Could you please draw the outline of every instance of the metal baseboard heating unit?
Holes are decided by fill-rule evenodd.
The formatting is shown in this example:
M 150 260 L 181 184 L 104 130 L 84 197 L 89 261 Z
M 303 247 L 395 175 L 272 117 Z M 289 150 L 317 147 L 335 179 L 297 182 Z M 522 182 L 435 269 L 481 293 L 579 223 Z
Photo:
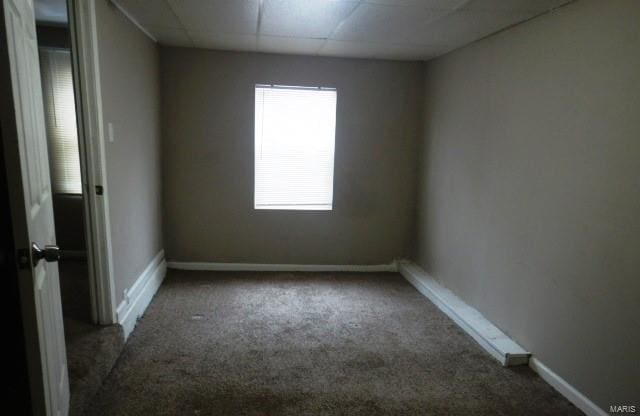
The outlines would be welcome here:
M 398 271 L 420 292 L 430 300 L 442 311 L 453 320 L 488 352 L 504 366 L 527 365 L 531 354 L 525 350 L 484 317 L 475 309 L 468 305 L 449 290 L 443 287 L 432 277 L 417 265 L 409 261 L 399 261 L 398 266 Z

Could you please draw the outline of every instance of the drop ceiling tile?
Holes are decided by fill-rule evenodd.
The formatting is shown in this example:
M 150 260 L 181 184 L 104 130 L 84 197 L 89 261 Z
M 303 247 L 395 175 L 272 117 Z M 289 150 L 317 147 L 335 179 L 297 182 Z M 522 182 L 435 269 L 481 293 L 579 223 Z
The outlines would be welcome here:
M 421 45 L 411 45 L 355 42 L 345 41 L 328 40 L 318 53 L 318 55 L 341 57 L 353 57 L 377 59 L 410 60 L 425 60 L 436 56 L 441 53 L 441 47 L 437 46 Z
M 408 7 L 406 6 L 425 8 L 423 9 L 442 10 L 454 10 L 469 0 L 363 0 L 363 3 L 378 5 L 397 6 Z
M 469 11 L 455 11 L 431 23 L 421 30 L 419 36 L 423 39 L 441 40 L 451 47 L 449 49 L 460 47 L 494 33 L 505 28 L 534 16 L 535 14 L 531 12 L 503 12 Z
M 312 38 L 327 38 L 338 24 L 351 13 L 358 4 L 357 1 L 302 0 L 264 0 L 264 4 L 260 29 L 260 34 L 282 36 Z
M 152 5 L 148 0 L 115 0 L 115 3 L 123 9 L 141 25 L 147 29 L 152 26 L 158 27 L 179 28 L 181 27 L 180 23 L 168 4 L 164 1 L 154 1 Z
M 134 18 L 163 44 L 216 49 L 271 52 L 390 59 L 427 59 L 437 56 L 571 1 L 568 0 L 302 0 L 113 0 Z M 261 36 L 257 36 L 259 3 L 263 4 L 261 19 Z
M 502 11 L 525 12 L 533 12 L 537 14 L 556 8 L 571 1 L 571 0 L 496 0 L 469 0 L 462 8 L 463 10 L 480 11 Z
M 334 40 L 349 41 L 360 41 L 374 43 L 409 43 L 428 44 L 433 43 L 431 39 L 424 39 L 417 35 L 432 21 L 450 12 L 439 10 L 433 10 L 416 7 L 401 7 L 361 4 L 350 17 L 343 22 L 330 38 Z
M 157 40 L 160 44 L 165 45 L 173 46 L 192 47 L 194 46 L 186 31 L 182 29 L 163 27 L 151 26 L 145 27 Z
M 260 35 L 258 38 L 258 49 L 260 52 L 281 53 L 311 55 L 315 55 L 324 43 L 323 39 L 285 37 Z
M 200 48 L 225 50 L 248 51 L 257 51 L 257 38 L 255 35 L 237 34 L 226 34 L 206 32 L 196 31 L 188 31 L 189 36 L 193 41 L 194 46 Z
M 167 0 L 178 17 L 186 30 L 193 31 L 234 34 L 255 34 L 256 32 L 258 17 L 258 0 Z

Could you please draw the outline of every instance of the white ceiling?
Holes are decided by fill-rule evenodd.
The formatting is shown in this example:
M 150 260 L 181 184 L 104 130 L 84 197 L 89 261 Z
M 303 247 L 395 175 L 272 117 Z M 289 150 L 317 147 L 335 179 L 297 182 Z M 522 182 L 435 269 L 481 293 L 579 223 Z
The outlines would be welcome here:
M 567 3 L 572 0 L 112 0 L 161 44 L 227 50 L 270 52 L 329 56 L 411 60 L 427 60 Z

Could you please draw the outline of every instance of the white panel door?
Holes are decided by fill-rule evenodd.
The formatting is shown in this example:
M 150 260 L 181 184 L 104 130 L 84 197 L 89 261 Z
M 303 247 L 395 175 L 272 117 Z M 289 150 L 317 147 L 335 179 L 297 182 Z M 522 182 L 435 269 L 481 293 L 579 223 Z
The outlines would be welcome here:
M 56 261 L 55 236 L 44 117 L 34 13 L 33 0 L 3 0 L 4 29 L 0 35 L 0 80 L 2 88 L 0 112 L 9 190 L 11 197 L 11 213 L 20 267 L 19 274 L 21 298 L 31 389 L 33 412 L 38 415 L 67 416 L 69 406 L 69 393 L 58 269 Z M 47 253 L 47 258 L 38 259 L 39 255 L 31 249 L 33 243 L 40 247 L 51 246 Z

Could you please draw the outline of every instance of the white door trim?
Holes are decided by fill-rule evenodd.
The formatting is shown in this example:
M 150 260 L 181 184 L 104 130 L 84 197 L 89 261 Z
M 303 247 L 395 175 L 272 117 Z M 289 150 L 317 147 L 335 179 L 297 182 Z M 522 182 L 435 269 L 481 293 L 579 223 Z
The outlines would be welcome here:
M 84 206 L 87 235 L 87 246 L 94 322 L 101 324 L 113 324 L 117 322 L 116 304 L 110 224 L 106 158 L 103 122 L 97 32 L 95 8 L 95 0 L 69 0 L 68 4 L 76 93 L 76 105 L 78 116 L 78 133 L 81 156 L 81 166 L 83 173 Z M 102 188 L 102 194 L 98 195 L 98 188 Z

